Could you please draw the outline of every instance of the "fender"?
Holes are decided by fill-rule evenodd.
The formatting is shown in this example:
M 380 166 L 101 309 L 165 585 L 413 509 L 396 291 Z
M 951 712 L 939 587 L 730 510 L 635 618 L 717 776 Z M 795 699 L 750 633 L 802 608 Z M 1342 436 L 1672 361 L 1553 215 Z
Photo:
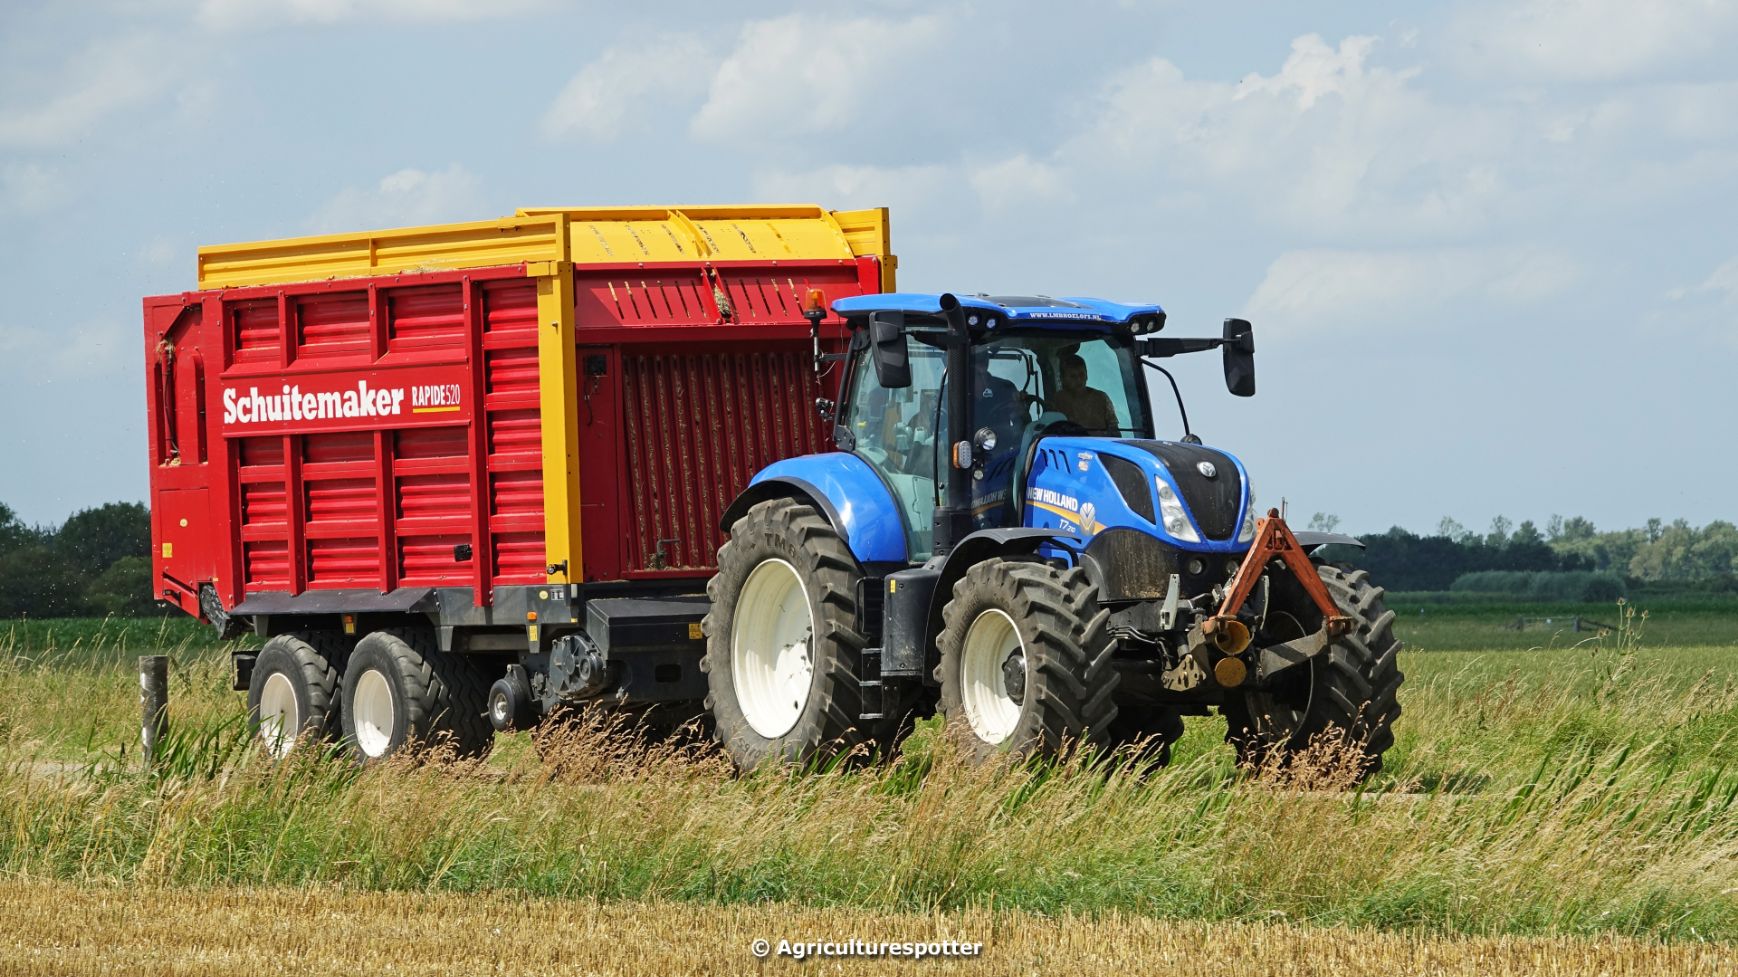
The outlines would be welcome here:
M 1312 531 L 1298 531 L 1293 534 L 1299 545 L 1306 552 L 1312 552 L 1319 548 L 1330 545 L 1347 545 L 1364 550 L 1365 546 L 1360 539 L 1348 535 L 1328 532 Z
M 793 498 L 812 504 L 830 522 L 861 565 L 886 564 L 905 566 L 908 562 L 904 511 L 880 476 L 861 458 L 843 451 L 781 460 L 761 470 L 721 515 L 720 528 L 726 533 L 753 506 L 768 499 Z

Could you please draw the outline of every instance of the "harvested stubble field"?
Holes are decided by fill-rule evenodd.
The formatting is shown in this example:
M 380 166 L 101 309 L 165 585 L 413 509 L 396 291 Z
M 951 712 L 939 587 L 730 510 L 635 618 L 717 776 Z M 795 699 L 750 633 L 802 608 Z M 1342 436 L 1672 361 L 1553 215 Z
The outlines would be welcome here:
M 240 745 L 240 698 L 226 690 L 223 655 L 198 639 L 91 629 L 68 641 L 43 632 L 0 634 L 0 941 L 6 970 L 227 973 L 253 958 L 310 973 L 362 952 L 405 973 L 511 969 L 595 972 L 742 972 L 752 937 L 914 939 L 942 932 L 988 944 L 983 959 L 922 962 L 924 971 L 1263 973 L 1731 973 L 1738 952 L 1738 652 L 1723 646 L 1652 647 L 1630 633 L 1569 650 L 1418 653 L 1405 658 L 1404 716 L 1386 770 L 1361 791 L 1344 792 L 1331 755 L 1286 778 L 1236 772 L 1215 717 L 1192 718 L 1174 764 L 1160 771 L 1113 763 L 970 770 L 923 727 L 900 758 L 859 770 L 736 778 L 700 748 L 642 748 L 582 727 L 540 756 L 523 737 L 507 738 L 487 765 L 397 764 L 366 770 L 312 755 L 267 765 Z M 137 735 L 133 654 L 172 643 L 175 739 L 157 775 L 141 776 L 116 750 Z M 764 967 L 832 972 L 837 961 L 770 961 Z

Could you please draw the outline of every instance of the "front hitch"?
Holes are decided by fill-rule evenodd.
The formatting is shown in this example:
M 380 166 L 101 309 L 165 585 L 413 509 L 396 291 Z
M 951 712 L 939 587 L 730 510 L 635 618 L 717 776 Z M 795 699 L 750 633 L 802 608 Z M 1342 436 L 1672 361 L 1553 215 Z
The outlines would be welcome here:
M 1279 559 L 1296 578 L 1323 615 L 1323 624 L 1318 640 L 1301 639 L 1287 644 L 1271 661 L 1265 653 L 1257 670 L 1258 679 L 1313 655 L 1351 630 L 1356 621 L 1335 604 L 1315 567 L 1276 509 L 1271 509 L 1257 523 L 1254 541 L 1232 579 L 1219 609 L 1199 626 L 1201 634 L 1228 660 L 1238 660 L 1253 640 L 1249 627 L 1237 617 L 1267 565 Z M 1246 674 L 1242 668 L 1228 670 L 1233 674 L 1218 675 L 1221 685 L 1240 685 Z

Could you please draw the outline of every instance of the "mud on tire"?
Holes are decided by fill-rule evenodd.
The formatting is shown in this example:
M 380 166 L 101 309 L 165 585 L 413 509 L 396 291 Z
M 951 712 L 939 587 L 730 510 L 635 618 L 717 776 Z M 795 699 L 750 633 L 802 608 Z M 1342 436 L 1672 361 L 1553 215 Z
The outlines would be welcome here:
M 1228 722 L 1226 740 L 1234 746 L 1241 765 L 1257 768 L 1281 763 L 1322 736 L 1339 736 L 1362 752 L 1358 775 L 1365 778 L 1381 770 L 1383 754 L 1394 744 L 1393 724 L 1402 711 L 1396 697 L 1404 677 L 1397 664 L 1401 644 L 1393 633 L 1395 614 L 1384 606 L 1384 590 L 1370 582 L 1368 571 L 1317 566 L 1322 580 L 1335 602 L 1357 621 L 1352 631 L 1308 664 L 1294 666 L 1298 676 L 1289 686 L 1272 693 L 1253 692 L 1228 698 L 1222 710 Z
M 766 762 L 823 763 L 834 758 L 889 746 L 898 720 L 862 721 L 861 654 L 867 640 L 858 629 L 858 586 L 862 573 L 844 540 L 812 506 L 792 499 L 773 499 L 755 505 L 731 527 L 730 540 L 720 549 L 717 573 L 707 585 L 711 609 L 702 622 L 708 644 L 701 665 L 709 684 L 704 706 L 712 720 L 713 734 L 741 771 L 748 771 Z M 776 560 L 793 569 L 808 603 L 811 629 L 807 648 L 812 677 L 788 730 L 776 731 L 782 721 L 768 721 L 761 710 L 755 717 L 772 735 L 757 731 L 745 709 L 741 695 L 754 691 L 738 688 L 737 645 L 740 603 L 752 573 Z
M 948 724 L 948 734 L 967 756 L 980 761 L 1001 752 L 1022 756 L 1055 756 L 1068 746 L 1104 745 L 1118 713 L 1114 695 L 1119 677 L 1112 663 L 1114 644 L 1108 629 L 1109 612 L 1098 605 L 1096 589 L 1081 568 L 1062 570 L 1037 561 L 993 559 L 972 566 L 956 583 L 944 613 L 944 628 L 939 637 L 940 662 L 934 674 L 941 687 L 940 710 Z M 968 654 L 967 645 L 984 639 L 974 634 L 974 627 L 1004 627 L 998 614 L 1013 624 L 1024 667 L 1004 665 L 1020 689 L 1017 703 L 1006 685 L 1007 701 L 995 702 L 993 683 L 978 682 L 973 693 L 973 665 L 981 651 Z

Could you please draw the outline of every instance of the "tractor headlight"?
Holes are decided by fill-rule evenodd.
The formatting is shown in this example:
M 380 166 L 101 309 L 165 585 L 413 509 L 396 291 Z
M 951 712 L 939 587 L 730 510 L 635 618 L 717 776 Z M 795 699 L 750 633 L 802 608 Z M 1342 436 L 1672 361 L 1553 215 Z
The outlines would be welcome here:
M 988 452 L 996 447 L 998 440 L 996 432 L 987 426 L 976 431 L 975 444 L 981 451 Z
M 1177 494 L 1162 477 L 1155 476 L 1155 482 L 1160 504 L 1160 521 L 1168 533 L 1177 539 L 1186 542 L 1199 542 L 1200 538 L 1189 519 Z
M 1255 533 L 1256 517 L 1257 510 L 1256 505 L 1256 497 L 1251 488 L 1248 494 L 1245 516 L 1237 538 L 1237 542 L 1246 543 L 1253 541 Z

